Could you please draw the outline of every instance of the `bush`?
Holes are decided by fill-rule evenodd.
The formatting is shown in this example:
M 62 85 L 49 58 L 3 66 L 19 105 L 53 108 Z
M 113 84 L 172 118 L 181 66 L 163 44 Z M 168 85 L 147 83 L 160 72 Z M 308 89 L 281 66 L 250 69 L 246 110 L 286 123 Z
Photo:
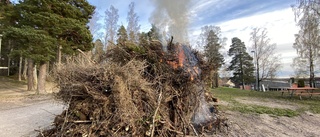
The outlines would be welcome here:
M 300 79 L 298 81 L 298 87 L 305 87 L 305 85 L 304 80 Z

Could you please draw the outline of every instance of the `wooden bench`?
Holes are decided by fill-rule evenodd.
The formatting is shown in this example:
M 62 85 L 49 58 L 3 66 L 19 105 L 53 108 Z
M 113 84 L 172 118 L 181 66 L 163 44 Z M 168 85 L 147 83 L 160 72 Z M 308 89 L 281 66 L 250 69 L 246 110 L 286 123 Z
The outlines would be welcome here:
M 319 92 L 315 92 L 313 91 L 317 89 L 318 88 L 304 87 L 291 87 L 293 88 L 288 88 L 288 91 L 290 95 L 290 97 L 291 99 L 293 95 L 298 95 L 301 100 L 303 95 L 304 96 L 306 95 L 310 97 L 311 99 L 313 95 L 315 95 L 320 94 Z M 282 94 L 283 96 L 283 91 Z
M 310 93 L 303 91 L 300 91 L 293 93 L 298 96 L 299 96 L 300 100 L 302 99 L 302 96 L 309 96 L 309 98 L 313 98 L 311 97 L 315 95 L 320 95 L 320 92 L 310 92 Z

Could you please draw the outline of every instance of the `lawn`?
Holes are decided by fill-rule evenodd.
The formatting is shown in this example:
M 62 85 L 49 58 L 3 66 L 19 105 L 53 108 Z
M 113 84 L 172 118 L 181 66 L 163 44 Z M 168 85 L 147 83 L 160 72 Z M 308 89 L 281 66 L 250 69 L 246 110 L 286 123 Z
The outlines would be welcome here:
M 212 89 L 212 93 L 222 102 L 227 102 L 222 104 L 228 104 L 226 105 L 219 105 L 219 110 L 225 110 L 238 111 L 242 113 L 251 113 L 264 114 L 268 114 L 276 116 L 286 116 L 291 117 L 296 116 L 302 113 L 307 111 L 318 114 L 320 113 L 320 96 L 315 96 L 311 98 L 304 97 L 301 101 L 298 96 L 294 96 L 293 98 L 289 98 L 288 93 L 281 97 L 281 92 L 277 91 L 273 91 L 261 92 L 256 91 L 242 90 L 234 88 L 216 88 Z M 275 107 L 268 107 L 272 104 L 278 105 L 276 103 L 280 105 L 285 105 L 292 106 L 298 109 L 283 108 Z M 260 102 L 255 104 L 253 103 L 243 103 L 238 99 L 244 99 L 244 97 L 247 101 L 253 100 L 257 100 Z M 264 103 L 266 105 L 260 105 Z

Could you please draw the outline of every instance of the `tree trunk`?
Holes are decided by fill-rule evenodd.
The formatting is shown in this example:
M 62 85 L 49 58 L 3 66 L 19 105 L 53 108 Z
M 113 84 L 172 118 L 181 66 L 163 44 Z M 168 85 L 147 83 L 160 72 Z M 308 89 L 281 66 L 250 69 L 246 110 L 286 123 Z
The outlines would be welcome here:
M 21 81 L 21 77 L 22 67 L 22 60 L 23 60 L 22 56 L 20 56 L 19 63 L 19 73 L 18 80 Z
M 37 74 L 37 67 L 38 66 L 34 65 L 33 70 L 33 77 L 34 81 L 33 79 L 34 84 L 33 82 L 34 86 L 33 86 L 35 90 L 36 88 L 38 83 Z
M 215 81 L 214 75 L 214 71 L 212 69 L 210 72 L 210 87 L 212 88 L 216 87 L 214 86 L 215 84 L 213 83 L 215 83 L 214 79 Z
M 217 71 L 215 73 L 215 78 L 216 82 L 215 85 L 217 89 L 219 86 L 219 75 Z
M 7 71 L 7 75 L 10 76 L 10 70 L 11 58 L 9 56 L 10 52 L 8 55 L 8 66 L 6 67 L 8 67 Z
M 240 76 L 242 85 L 242 90 L 245 90 L 244 75 L 243 68 L 242 53 L 242 47 L 240 53 L 240 59 L 239 57 L 240 61 L 240 65 L 241 77 Z
M 28 74 L 27 81 L 27 86 L 28 86 L 27 90 L 30 91 L 34 89 L 34 85 L 33 87 L 34 84 L 33 79 L 34 81 L 33 74 L 33 69 L 34 65 L 33 64 L 33 60 L 32 59 L 28 59 L 28 70 L 27 68 L 28 72 L 27 70 Z
M 58 49 L 57 58 L 57 69 L 60 70 L 61 66 L 61 60 L 62 56 L 61 58 L 62 54 L 61 56 L 62 52 L 61 54 L 62 46 L 60 45 L 58 45 Z
M 257 86 L 256 84 L 257 90 L 258 91 L 260 91 L 260 80 L 259 76 L 260 78 L 259 73 L 260 73 L 259 70 L 259 63 L 257 58 L 257 71 L 256 76 L 257 74 L 256 78 L 256 82 Z
M 314 65 L 313 60 L 314 59 L 310 58 L 310 66 L 309 70 L 310 68 L 310 73 L 309 86 L 311 87 L 315 87 L 314 72 Z
M 47 92 L 46 91 L 45 86 L 46 81 L 47 67 L 47 63 L 43 62 L 44 63 L 40 63 L 39 69 L 39 73 L 38 80 L 37 90 L 36 94 L 43 93 Z
M 27 69 L 28 65 L 27 67 L 28 61 L 26 57 L 24 60 L 24 63 L 22 76 L 24 80 L 27 80 Z
M 46 68 L 46 74 L 49 74 L 51 68 L 50 67 L 50 62 L 49 61 L 45 63 L 47 64 Z

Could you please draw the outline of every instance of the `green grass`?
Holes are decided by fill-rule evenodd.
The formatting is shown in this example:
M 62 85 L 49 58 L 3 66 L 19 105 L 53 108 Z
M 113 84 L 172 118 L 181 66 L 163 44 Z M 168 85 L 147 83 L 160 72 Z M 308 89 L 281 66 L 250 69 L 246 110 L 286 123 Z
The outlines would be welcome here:
M 225 110 L 238 111 L 242 113 L 268 114 L 276 116 L 286 116 L 291 117 L 296 116 L 305 111 L 308 111 L 319 114 L 320 112 L 320 96 L 316 96 L 311 99 L 306 97 L 301 100 L 300 101 L 299 97 L 295 96 L 293 98 L 289 98 L 288 94 L 284 94 L 284 96 L 281 96 L 281 92 L 277 91 L 260 92 L 254 91 L 243 90 L 232 88 L 215 88 L 217 89 L 212 89 L 212 94 L 213 92 L 214 96 L 223 101 L 228 102 L 229 105 L 220 105 L 218 109 Z M 260 102 L 267 102 L 264 100 L 278 100 L 285 103 L 286 104 L 297 106 L 298 109 L 294 110 L 281 108 L 275 108 L 257 105 L 249 104 L 244 104 L 237 101 L 236 98 L 254 98 L 260 100 L 262 101 Z

